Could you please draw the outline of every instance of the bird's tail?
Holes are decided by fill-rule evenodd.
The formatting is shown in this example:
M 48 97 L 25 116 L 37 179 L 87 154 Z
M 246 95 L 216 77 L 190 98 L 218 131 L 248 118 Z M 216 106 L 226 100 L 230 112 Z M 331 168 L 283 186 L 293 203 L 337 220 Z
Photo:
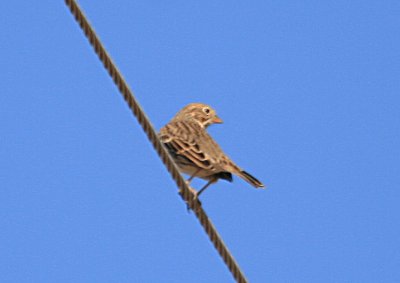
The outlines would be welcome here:
M 239 171 L 239 173 L 237 175 L 256 188 L 261 188 L 265 187 L 263 183 L 262 183 L 257 179 L 250 174 L 245 171 L 241 170 L 243 171 Z

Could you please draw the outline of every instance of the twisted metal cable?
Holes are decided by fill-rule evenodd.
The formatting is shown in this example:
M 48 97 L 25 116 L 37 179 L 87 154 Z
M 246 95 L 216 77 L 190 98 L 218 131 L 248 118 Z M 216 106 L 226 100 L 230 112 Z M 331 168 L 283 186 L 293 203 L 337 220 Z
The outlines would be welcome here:
M 216 249 L 237 282 L 243 283 L 247 281 L 243 273 L 205 212 L 202 207 L 200 202 L 197 200 L 180 173 L 177 167 L 157 136 L 157 134 L 145 113 L 140 106 L 134 97 L 128 85 L 108 54 L 75 0 L 65 0 L 65 2 L 86 36 L 101 61 L 121 93 L 124 99 L 142 127 L 148 138 L 159 156 L 179 188 L 179 193 L 182 198 L 189 206 L 195 214 Z

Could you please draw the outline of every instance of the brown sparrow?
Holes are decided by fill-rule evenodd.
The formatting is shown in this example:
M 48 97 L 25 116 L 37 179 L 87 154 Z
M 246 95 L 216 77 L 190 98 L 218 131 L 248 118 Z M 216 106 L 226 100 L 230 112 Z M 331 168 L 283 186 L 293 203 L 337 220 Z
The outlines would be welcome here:
M 216 114 L 216 111 L 206 104 L 198 103 L 193 103 L 188 105 L 178 112 L 172 120 L 160 130 L 159 137 L 171 155 L 181 172 L 189 175 L 188 184 L 195 176 L 209 181 L 204 187 L 197 192 L 196 196 L 199 196 L 209 185 L 218 181 L 218 179 L 222 179 L 232 182 L 232 174 L 236 175 L 240 177 L 256 188 L 261 188 L 265 186 L 254 177 L 236 165 L 222 150 L 206 131 L 207 127 L 215 123 L 219 124 L 223 122 Z

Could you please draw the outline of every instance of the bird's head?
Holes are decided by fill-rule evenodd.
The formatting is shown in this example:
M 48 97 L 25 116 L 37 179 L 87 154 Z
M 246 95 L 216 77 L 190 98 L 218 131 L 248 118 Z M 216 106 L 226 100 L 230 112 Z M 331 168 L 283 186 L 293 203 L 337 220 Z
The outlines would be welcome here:
M 219 124 L 224 122 L 217 116 L 217 115 L 215 110 L 213 109 L 208 105 L 200 103 L 191 103 L 179 111 L 174 118 L 174 120 L 187 119 L 192 119 L 200 124 L 201 127 L 206 128 L 211 125 L 217 123 Z

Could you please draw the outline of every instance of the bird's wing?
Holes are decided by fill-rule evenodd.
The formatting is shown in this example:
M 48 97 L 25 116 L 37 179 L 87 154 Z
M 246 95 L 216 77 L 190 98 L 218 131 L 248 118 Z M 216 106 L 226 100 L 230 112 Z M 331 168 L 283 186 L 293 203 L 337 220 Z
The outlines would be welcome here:
M 176 122 L 171 122 L 161 129 L 159 136 L 160 136 L 161 140 L 178 162 L 184 163 L 183 165 L 195 166 L 205 170 L 216 171 L 215 163 L 212 157 L 207 152 L 199 139 L 201 135 L 200 131 L 205 131 L 194 123 L 182 122 L 178 121 Z

